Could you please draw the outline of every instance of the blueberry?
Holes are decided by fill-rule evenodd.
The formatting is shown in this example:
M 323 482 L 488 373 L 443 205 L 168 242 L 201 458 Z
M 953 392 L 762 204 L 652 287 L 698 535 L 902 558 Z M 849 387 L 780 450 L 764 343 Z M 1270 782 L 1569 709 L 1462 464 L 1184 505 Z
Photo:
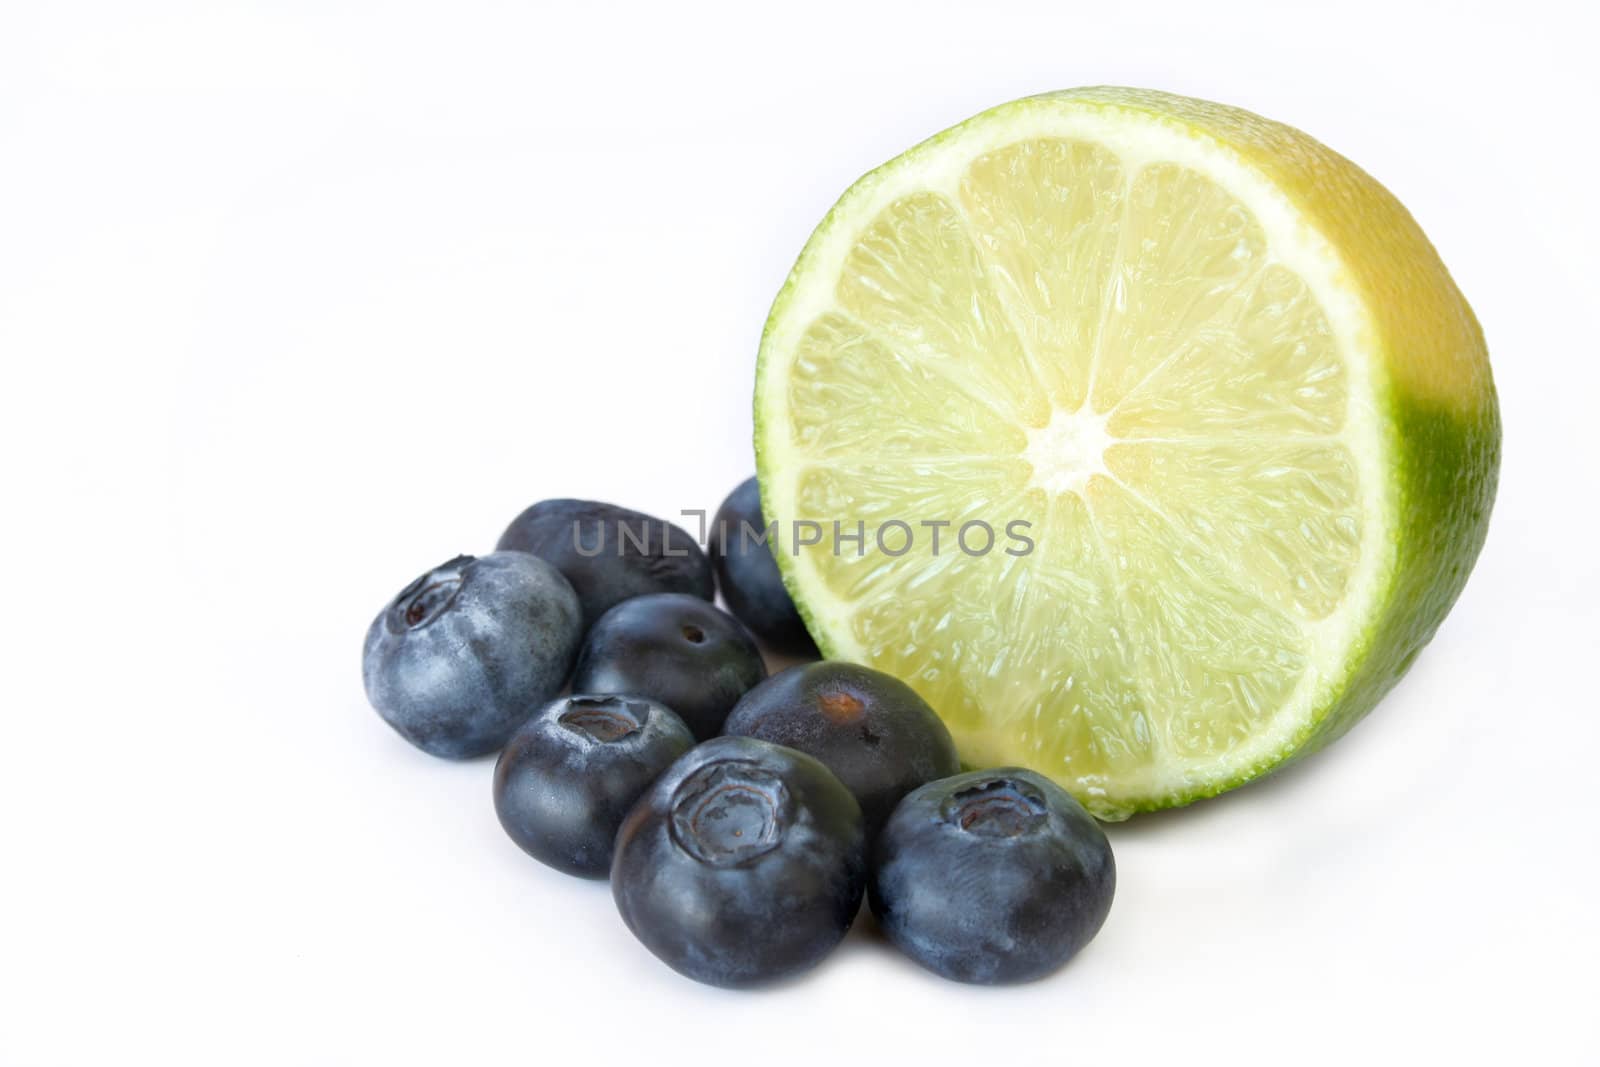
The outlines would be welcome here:
M 1019 982 L 1041 977 L 1059 967 L 1093 938 L 1109 912 L 1115 884 L 1115 868 L 1110 846 L 1096 821 L 1067 793 L 1045 777 L 1021 768 L 966 773 L 926 785 L 908 795 L 897 807 L 876 842 L 869 890 L 871 906 L 888 938 L 915 961 L 946 978 L 984 984 Z
M 784 584 L 768 541 L 757 540 L 768 532 L 764 523 L 757 479 L 753 476 L 734 489 L 723 502 L 714 519 L 709 533 L 709 550 L 723 596 L 733 614 L 746 624 L 757 636 L 775 648 L 793 654 L 816 655 L 816 649 Z
M 527 552 L 553 563 L 571 583 L 582 603 L 585 626 L 590 625 L 610 608 L 631 597 L 664 592 L 686 593 L 708 601 L 715 597 L 714 574 L 709 560 L 692 535 L 671 523 L 607 503 L 569 499 L 552 499 L 533 504 L 512 521 L 500 538 L 496 549 Z
M 636 800 L 671 763 L 694 746 L 694 737 L 681 719 L 659 703 L 636 697 L 574 695 L 545 704 L 521 727 L 504 748 L 495 769 L 493 795 L 500 823 L 512 839 L 530 855 L 565 872 L 586 877 L 604 877 L 609 870 L 613 843 L 619 825 Z
M 821 763 L 801 753 L 752 739 L 724 737 L 701 744 L 672 766 L 629 813 L 618 832 L 611 874 L 612 893 L 626 925 L 651 952 L 677 971 L 696 980 L 725 987 L 744 987 L 803 972 L 816 964 L 843 938 L 859 909 L 864 887 L 864 835 L 859 807 L 848 790 Z
M 798 749 L 822 761 L 854 794 L 863 808 L 870 840 L 902 797 L 925 783 L 957 773 L 961 768 L 950 732 L 931 707 L 906 684 L 889 675 L 863 666 L 839 662 L 821 662 L 790 667 L 754 688 L 739 701 L 723 726 L 725 734 L 749 736 Z
M 699 738 L 715 737 L 736 701 L 765 677 L 765 667 L 758 648 L 744 627 L 735 619 L 701 599 L 683 594 L 661 594 L 632 598 L 612 608 L 593 625 L 580 652 L 573 679 L 575 692 L 642 695 L 659 701 L 681 716 Z
M 495 553 L 480 559 L 461 555 L 413 581 L 375 618 L 368 631 L 363 650 L 363 678 L 368 699 L 384 720 L 410 742 L 433 755 L 451 758 L 473 757 L 495 751 L 538 706 L 559 692 L 573 663 L 582 633 L 578 600 L 571 586 L 553 566 L 523 553 Z

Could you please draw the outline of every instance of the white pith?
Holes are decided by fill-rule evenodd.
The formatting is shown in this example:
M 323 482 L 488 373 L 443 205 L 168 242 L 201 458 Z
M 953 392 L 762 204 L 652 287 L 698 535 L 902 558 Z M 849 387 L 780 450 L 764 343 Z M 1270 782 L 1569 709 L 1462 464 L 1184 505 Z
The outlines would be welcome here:
M 1114 153 L 1132 177 L 1145 165 L 1172 163 L 1203 174 L 1246 206 L 1267 236 L 1270 262 L 1281 264 L 1304 281 L 1329 323 L 1348 379 L 1348 400 L 1337 440 L 1347 448 L 1356 466 L 1362 516 L 1361 550 L 1338 609 L 1317 620 L 1300 620 L 1308 666 L 1268 724 L 1219 758 L 1165 753 L 1136 780 L 1120 780 L 1106 805 L 1108 811 L 1155 796 L 1191 791 L 1234 777 L 1238 768 L 1263 765 L 1288 748 L 1340 683 L 1354 643 L 1359 641 L 1392 561 L 1393 506 L 1385 491 L 1386 426 L 1376 400 L 1383 385 L 1370 350 L 1371 331 L 1363 304 L 1342 281 L 1339 258 L 1276 188 L 1222 147 L 1187 130 L 1141 114 L 1042 99 L 1007 109 L 1003 117 L 974 121 L 858 182 L 814 236 L 777 307 L 764 339 L 758 401 L 764 495 L 771 517 L 783 521 L 808 460 L 792 435 L 786 408 L 793 355 L 807 326 L 838 307 L 834 284 L 864 228 L 896 200 L 929 191 L 959 204 L 959 183 L 974 159 L 1019 141 L 1054 138 L 1096 143 Z M 1021 455 L 1031 467 L 1030 486 L 1052 494 L 1083 494 L 1094 477 L 1117 481 L 1105 458 L 1116 439 L 1107 426 L 1113 412 L 1096 410 L 1087 399 L 1080 407 L 1053 409 L 1043 426 L 1028 427 Z M 812 557 L 802 554 L 784 561 L 815 626 L 843 658 L 865 659 L 850 623 L 861 604 L 829 594 Z M 987 739 L 956 731 L 958 744 L 982 750 Z M 1100 786 L 1078 782 L 1078 791 L 1092 800 Z
M 1033 470 L 1030 484 L 1051 493 L 1082 492 L 1092 476 L 1111 476 L 1106 461 L 1106 451 L 1114 439 L 1108 429 L 1109 413 L 1096 413 L 1089 403 L 1072 410 L 1054 409 L 1046 426 L 1028 432 L 1028 443 L 1024 456 Z

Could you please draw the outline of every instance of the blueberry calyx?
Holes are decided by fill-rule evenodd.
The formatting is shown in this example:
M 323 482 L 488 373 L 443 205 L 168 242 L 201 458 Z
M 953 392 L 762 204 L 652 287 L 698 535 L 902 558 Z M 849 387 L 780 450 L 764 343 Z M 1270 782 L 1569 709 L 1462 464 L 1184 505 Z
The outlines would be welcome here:
M 460 589 L 465 572 L 476 560 L 474 556 L 464 555 L 455 558 L 416 579 L 397 596 L 388 613 L 386 624 L 391 633 L 400 634 L 425 627 L 449 608 Z
M 596 743 L 604 744 L 620 740 L 643 729 L 649 716 L 649 706 L 646 702 L 616 697 L 580 697 L 568 698 L 567 709 L 559 715 L 558 722 L 567 729 Z
M 734 867 L 748 863 L 780 846 L 794 807 L 788 789 L 777 775 L 749 760 L 727 759 L 710 762 L 687 777 L 675 792 L 671 802 L 670 828 L 674 842 L 701 863 L 717 867 Z
M 964 832 L 983 837 L 1012 838 L 1023 836 L 1043 827 L 1047 819 L 1047 809 L 1044 797 L 1028 783 L 1010 777 L 998 777 L 978 782 L 951 795 L 941 806 L 940 815 L 946 822 Z

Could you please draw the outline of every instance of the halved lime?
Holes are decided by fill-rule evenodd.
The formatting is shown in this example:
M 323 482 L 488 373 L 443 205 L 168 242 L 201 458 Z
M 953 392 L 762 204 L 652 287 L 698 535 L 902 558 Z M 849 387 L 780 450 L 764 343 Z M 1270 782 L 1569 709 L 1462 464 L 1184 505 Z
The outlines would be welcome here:
M 775 303 L 762 342 L 756 394 L 756 443 L 765 512 L 786 539 L 777 553 L 789 588 L 825 654 L 870 664 L 907 680 L 946 718 L 968 763 L 1022 765 L 1049 774 L 1104 818 L 1184 803 L 1241 784 L 1335 737 L 1373 706 L 1429 638 L 1460 590 L 1484 537 L 1499 461 L 1499 420 L 1482 332 L 1433 249 L 1405 209 L 1367 174 L 1302 133 L 1239 110 L 1154 92 L 1091 88 L 1018 101 L 984 113 L 916 147 L 853 185 L 816 230 Z

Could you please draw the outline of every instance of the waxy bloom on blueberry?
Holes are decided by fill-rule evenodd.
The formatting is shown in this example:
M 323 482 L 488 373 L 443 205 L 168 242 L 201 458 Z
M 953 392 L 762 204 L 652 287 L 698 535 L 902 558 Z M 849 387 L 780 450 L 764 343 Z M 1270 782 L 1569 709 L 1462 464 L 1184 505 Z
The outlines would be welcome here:
M 572 695 L 543 705 L 516 733 L 501 752 L 495 771 L 493 793 L 498 818 L 509 836 L 527 853 L 558 869 L 583 877 L 604 877 L 609 870 L 614 838 L 624 817 L 643 791 L 673 762 L 694 746 L 694 737 L 682 720 L 661 704 L 642 697 Z
M 632 597 L 657 593 L 684 593 L 709 601 L 716 595 L 712 565 L 692 535 L 677 526 L 636 511 L 601 502 L 570 499 L 550 499 L 532 505 L 515 518 L 501 536 L 496 549 L 526 552 L 549 561 L 570 581 L 582 605 L 586 627 L 613 606 Z
M 411 743 L 433 755 L 462 759 L 495 751 L 534 710 L 560 690 L 573 663 L 581 635 L 580 608 L 572 587 L 553 566 L 526 554 L 509 552 L 482 557 L 460 556 L 412 581 L 372 622 L 363 649 L 363 678 L 368 699 L 384 720 Z
M 1058 968 L 1094 937 L 1109 912 L 1115 885 L 1115 867 L 1109 843 L 1098 824 L 1071 795 L 1042 775 L 1016 767 L 963 774 L 925 785 L 902 799 L 875 842 L 870 888 L 871 905 L 889 939 L 916 962 L 947 978 L 986 985 L 1036 979 Z
M 704 600 L 684 594 L 660 594 L 629 599 L 611 609 L 593 625 L 581 650 L 572 682 L 575 692 L 643 695 L 659 701 L 682 717 L 700 739 L 716 736 L 736 701 L 765 677 L 765 666 L 755 642 L 740 622 Z
M 844 937 L 860 906 L 865 876 L 864 835 L 860 809 L 849 791 L 820 763 L 802 753 L 748 738 L 723 737 L 704 743 L 676 762 L 630 812 L 618 833 L 611 873 L 613 896 L 626 925 L 653 954 L 687 977 L 719 986 L 745 987 L 803 972 L 818 963 Z
M 772 550 L 771 531 L 764 524 L 757 478 L 751 477 L 734 489 L 723 502 L 710 527 L 708 546 L 721 591 L 732 613 L 749 627 L 758 637 L 775 648 L 794 655 L 816 655 L 816 649 L 783 582 Z
M 792 667 L 773 676 L 745 694 L 724 723 L 724 734 L 754 737 L 800 750 L 820 760 L 854 793 L 863 808 L 870 840 L 903 796 L 927 782 L 957 773 L 961 767 L 950 731 L 926 702 L 906 684 L 880 671 L 850 663 L 827 661 Z

